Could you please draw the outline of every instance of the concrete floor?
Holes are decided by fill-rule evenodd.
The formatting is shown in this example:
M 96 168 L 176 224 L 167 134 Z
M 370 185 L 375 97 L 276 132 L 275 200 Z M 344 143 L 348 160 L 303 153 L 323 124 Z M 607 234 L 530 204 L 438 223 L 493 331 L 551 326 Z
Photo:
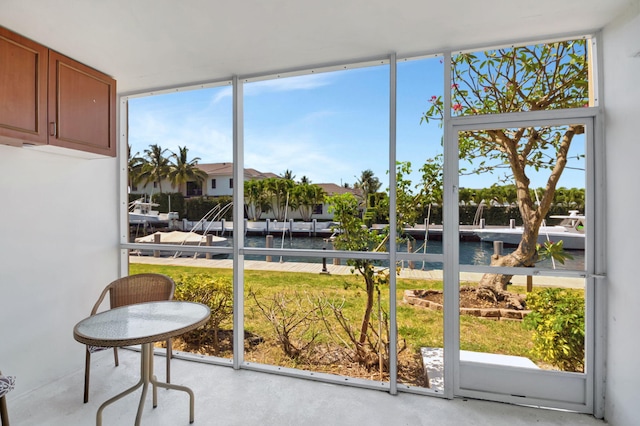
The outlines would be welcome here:
M 235 371 L 231 368 L 176 359 L 172 359 L 172 382 L 191 387 L 195 393 L 195 425 L 329 425 L 333 426 L 348 425 L 492 425 L 594 425 L 601 426 L 605 423 L 588 415 L 532 408 L 499 403 L 459 399 L 449 400 L 433 397 L 403 393 L 393 396 L 385 392 L 337 385 L 244 370 Z M 95 424 L 96 412 L 101 403 L 135 383 L 139 377 L 140 355 L 136 351 L 120 350 L 120 367 L 114 368 L 110 350 L 93 356 L 89 404 L 82 404 L 83 370 L 26 394 L 8 400 L 11 424 L 15 426 L 66 426 Z M 150 391 L 147 397 L 142 418 L 142 425 L 169 426 L 189 424 L 188 398 L 186 393 L 173 390 L 158 389 L 158 408 L 152 408 Z M 104 409 L 103 425 L 130 425 L 134 423 L 140 395 L 139 390 Z M 164 379 L 164 358 L 155 356 L 155 366 L 160 379 Z

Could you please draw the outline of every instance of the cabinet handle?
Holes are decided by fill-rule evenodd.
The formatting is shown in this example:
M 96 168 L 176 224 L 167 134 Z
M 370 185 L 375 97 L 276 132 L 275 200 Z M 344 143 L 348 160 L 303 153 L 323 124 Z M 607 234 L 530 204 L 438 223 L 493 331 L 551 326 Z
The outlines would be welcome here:
M 50 136 L 56 136 L 57 134 L 57 127 L 56 122 L 50 122 Z

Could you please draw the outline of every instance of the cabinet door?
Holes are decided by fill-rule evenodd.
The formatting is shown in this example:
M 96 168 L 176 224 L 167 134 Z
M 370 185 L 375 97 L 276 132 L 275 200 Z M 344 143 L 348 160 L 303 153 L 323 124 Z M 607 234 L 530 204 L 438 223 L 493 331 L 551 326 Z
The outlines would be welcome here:
M 20 145 L 24 142 L 35 144 L 47 144 L 47 73 L 48 49 L 32 41 L 0 27 L 0 142 L 11 144 Z
M 115 80 L 108 76 L 62 55 L 53 51 L 49 51 L 49 113 L 48 117 L 50 130 L 49 144 L 57 146 L 112 156 L 116 156 L 115 113 Z

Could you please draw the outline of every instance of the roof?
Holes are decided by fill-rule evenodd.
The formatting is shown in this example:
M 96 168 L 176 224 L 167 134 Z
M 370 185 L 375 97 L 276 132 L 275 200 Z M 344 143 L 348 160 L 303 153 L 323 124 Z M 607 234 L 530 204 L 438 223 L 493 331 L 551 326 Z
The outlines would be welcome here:
M 355 195 L 359 195 L 361 191 L 359 189 L 349 188 L 332 183 L 320 183 L 315 185 L 319 185 L 329 196 L 334 195 L 339 195 L 347 193 L 350 193 Z
M 223 163 L 207 163 L 196 165 L 210 176 L 233 176 L 233 163 L 229 162 L 225 162 Z M 346 193 L 351 193 L 357 196 L 360 192 L 360 189 L 348 188 L 332 183 L 319 183 L 318 185 L 329 195 L 338 195 Z M 280 176 L 270 172 L 261 172 L 252 168 L 245 168 L 245 178 L 252 179 L 281 178 Z
M 233 163 L 229 162 L 224 162 L 222 163 L 205 163 L 197 164 L 198 167 L 210 176 L 233 176 Z M 252 168 L 245 168 L 244 171 L 245 178 L 252 179 L 264 179 L 274 177 L 280 177 L 274 173 L 268 172 L 264 173 Z

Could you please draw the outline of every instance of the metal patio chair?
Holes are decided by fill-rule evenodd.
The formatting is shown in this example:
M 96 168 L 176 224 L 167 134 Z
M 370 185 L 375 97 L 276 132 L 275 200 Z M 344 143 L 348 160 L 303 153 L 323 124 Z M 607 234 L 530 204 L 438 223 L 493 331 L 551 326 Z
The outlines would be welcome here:
M 9 421 L 7 408 L 6 401 L 6 394 L 14 388 L 15 384 L 15 376 L 3 376 L 0 370 L 0 419 L 2 426 L 9 426 Z
M 140 303 L 169 300 L 173 299 L 175 284 L 170 277 L 160 274 L 146 273 L 127 276 L 116 280 L 111 283 L 105 288 L 91 311 L 91 315 L 96 314 L 106 295 L 109 293 L 110 309 Z M 105 347 L 98 347 L 86 345 L 86 351 L 84 393 L 84 403 L 87 403 L 89 398 L 89 388 L 90 366 L 91 354 L 101 350 L 110 349 Z M 172 355 L 171 339 L 167 339 L 166 344 L 167 349 L 166 372 L 166 382 L 170 384 L 170 362 Z M 113 347 L 114 354 L 115 366 L 119 365 L 117 348 Z

